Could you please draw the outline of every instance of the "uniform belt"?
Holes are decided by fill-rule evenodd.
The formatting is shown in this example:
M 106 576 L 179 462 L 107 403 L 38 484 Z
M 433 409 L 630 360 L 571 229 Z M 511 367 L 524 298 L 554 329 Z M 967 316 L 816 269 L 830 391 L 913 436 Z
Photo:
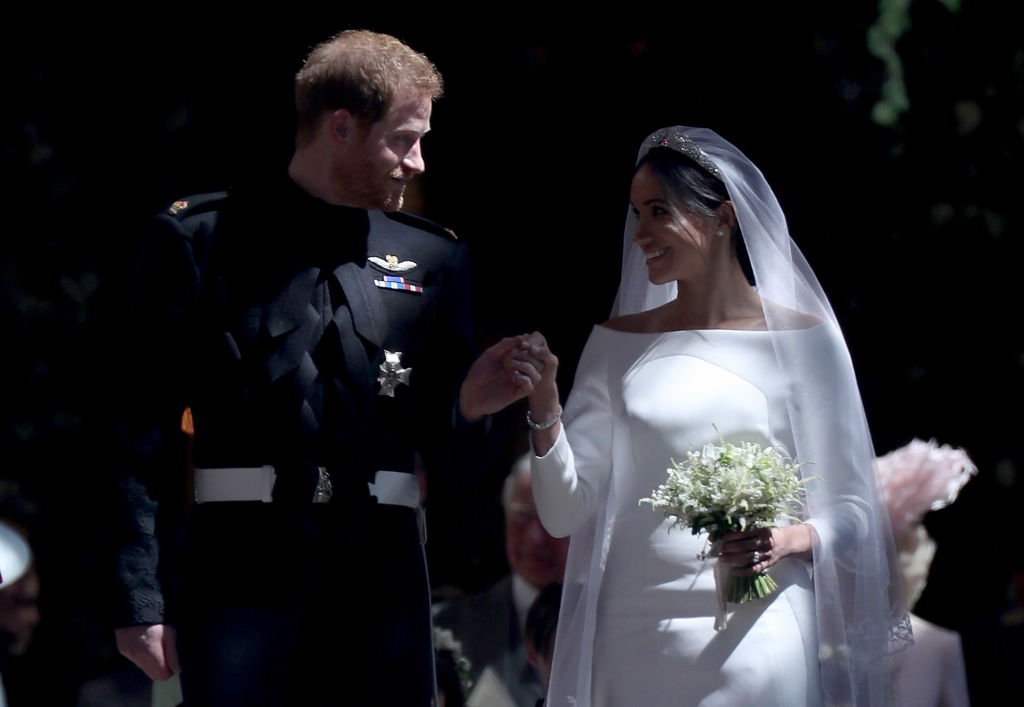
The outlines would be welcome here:
M 259 467 L 237 467 L 199 468 L 195 469 L 194 481 L 195 499 L 197 503 L 236 501 L 257 501 L 271 503 L 276 474 L 274 467 L 268 465 Z M 367 484 L 369 492 L 381 504 L 402 506 L 416 509 L 419 505 L 419 482 L 413 474 L 383 470 L 375 472 L 374 481 Z M 324 494 L 320 484 L 311 501 L 313 503 L 327 503 L 330 494 Z M 329 488 L 329 479 L 326 469 L 320 467 L 321 481 L 325 480 Z

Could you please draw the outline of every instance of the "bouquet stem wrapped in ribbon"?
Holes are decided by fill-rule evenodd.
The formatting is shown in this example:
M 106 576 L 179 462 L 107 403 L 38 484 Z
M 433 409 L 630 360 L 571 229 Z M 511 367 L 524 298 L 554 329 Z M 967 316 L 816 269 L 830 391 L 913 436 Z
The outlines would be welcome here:
M 783 519 L 796 519 L 794 515 L 803 505 L 804 482 L 798 472 L 800 465 L 792 462 L 785 452 L 773 447 L 764 448 L 753 442 L 729 443 L 720 438 L 717 444 L 707 444 L 699 451 L 690 451 L 682 463 L 672 459 L 667 480 L 652 491 L 650 498 L 640 499 L 640 504 L 649 503 L 653 510 L 675 520 L 668 529 L 689 527 L 694 536 L 704 531 L 715 544 L 728 533 L 773 526 Z M 718 609 L 714 628 L 721 631 L 726 625 L 726 602 L 742 603 L 766 597 L 777 589 L 775 581 L 763 571 L 753 576 L 732 576 L 729 566 L 718 563 L 715 569 Z

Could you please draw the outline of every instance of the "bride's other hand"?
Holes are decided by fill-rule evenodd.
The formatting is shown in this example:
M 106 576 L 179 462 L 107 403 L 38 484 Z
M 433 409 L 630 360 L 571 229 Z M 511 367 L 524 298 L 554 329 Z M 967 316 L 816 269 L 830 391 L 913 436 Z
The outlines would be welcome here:
M 754 529 L 750 531 L 729 533 L 723 536 L 719 560 L 733 565 L 732 574 L 738 576 L 751 576 L 764 571 L 785 557 L 794 556 L 810 560 L 813 536 L 810 526 L 803 524 L 786 526 Z

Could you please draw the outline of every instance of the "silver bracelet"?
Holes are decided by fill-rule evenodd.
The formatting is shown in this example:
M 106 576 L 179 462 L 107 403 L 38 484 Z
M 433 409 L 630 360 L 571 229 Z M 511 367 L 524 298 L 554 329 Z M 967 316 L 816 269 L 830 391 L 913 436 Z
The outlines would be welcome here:
M 562 408 L 559 404 L 557 411 L 548 419 L 537 423 L 533 418 L 531 411 L 528 408 L 526 415 L 526 420 L 529 427 L 533 430 L 542 430 L 550 428 L 560 420 L 562 413 Z

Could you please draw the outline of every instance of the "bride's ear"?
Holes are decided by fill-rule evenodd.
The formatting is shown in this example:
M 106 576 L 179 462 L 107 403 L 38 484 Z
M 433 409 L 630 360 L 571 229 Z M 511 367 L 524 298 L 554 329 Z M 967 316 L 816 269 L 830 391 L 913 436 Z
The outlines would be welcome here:
M 717 228 L 723 228 L 728 234 L 733 234 L 736 229 L 736 217 L 731 201 L 723 201 L 716 209 L 716 217 L 718 220 Z

